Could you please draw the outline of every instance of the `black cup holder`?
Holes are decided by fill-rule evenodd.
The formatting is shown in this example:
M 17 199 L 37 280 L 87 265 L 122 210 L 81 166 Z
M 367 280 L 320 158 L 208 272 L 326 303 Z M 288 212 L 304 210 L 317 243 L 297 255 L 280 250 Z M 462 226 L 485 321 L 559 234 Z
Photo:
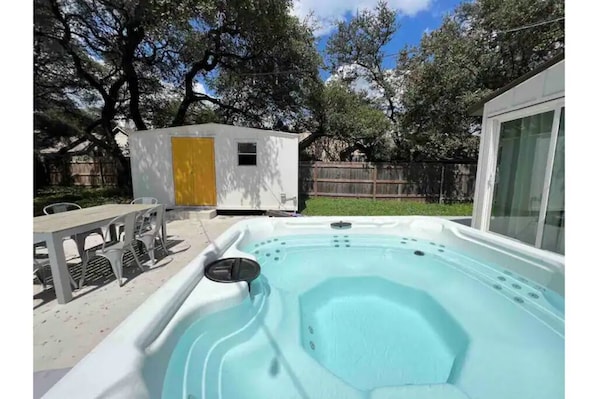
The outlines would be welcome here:
M 220 259 L 209 264 L 204 268 L 204 275 L 209 279 L 216 282 L 227 283 L 246 281 L 249 285 L 251 281 L 255 280 L 260 274 L 261 269 L 259 263 L 247 258 L 227 258 L 223 259 Z
M 350 229 L 352 226 L 352 224 L 348 222 L 338 221 L 340 222 L 336 222 L 330 223 L 331 228 L 336 229 Z

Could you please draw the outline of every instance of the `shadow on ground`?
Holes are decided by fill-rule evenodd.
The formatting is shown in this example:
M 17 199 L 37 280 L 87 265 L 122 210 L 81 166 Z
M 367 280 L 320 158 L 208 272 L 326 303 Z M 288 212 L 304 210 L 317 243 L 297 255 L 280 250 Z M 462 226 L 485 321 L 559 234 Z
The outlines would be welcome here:
M 86 275 L 83 289 L 94 287 L 82 293 L 77 295 L 75 299 L 81 298 L 112 282 L 116 279 L 108 260 L 100 256 L 96 256 L 91 258 L 87 266 Z M 184 240 L 169 238 L 166 243 L 166 252 L 158 243 L 155 253 L 156 264 L 152 266 L 148 254 L 141 243 L 137 242 L 135 246 L 135 252 L 143 268 L 145 273 L 153 271 L 168 265 L 172 260 L 171 256 L 189 249 L 189 246 L 173 251 L 172 249 L 183 242 Z M 142 273 L 136 264 L 132 253 L 128 251 L 124 254 L 123 265 L 123 287 L 136 277 Z M 43 301 L 32 308 L 36 309 L 56 299 L 52 278 L 50 271 L 46 270 L 46 282 L 48 286 L 46 289 L 34 295 L 32 299 Z M 78 257 L 73 260 L 67 262 L 68 268 L 74 280 L 78 283 L 81 276 L 82 268 L 82 264 Z M 36 278 L 33 283 L 42 285 Z M 102 245 L 98 245 L 93 249 L 99 249 Z

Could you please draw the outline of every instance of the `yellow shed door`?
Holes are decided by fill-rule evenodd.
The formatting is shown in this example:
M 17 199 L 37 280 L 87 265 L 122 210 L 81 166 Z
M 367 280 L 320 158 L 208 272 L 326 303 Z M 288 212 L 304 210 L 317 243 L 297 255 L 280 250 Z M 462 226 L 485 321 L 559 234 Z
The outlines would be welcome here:
M 212 138 L 203 138 L 171 137 L 173 173 L 175 196 L 175 201 L 176 205 L 216 205 L 216 189 L 215 168 L 214 143 Z

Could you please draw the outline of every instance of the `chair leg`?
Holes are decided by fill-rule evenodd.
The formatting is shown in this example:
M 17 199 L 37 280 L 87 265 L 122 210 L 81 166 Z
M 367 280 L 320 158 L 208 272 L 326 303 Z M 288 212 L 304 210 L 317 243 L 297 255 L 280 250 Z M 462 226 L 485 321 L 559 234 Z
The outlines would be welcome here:
M 132 244 L 130 247 L 130 249 L 133 255 L 135 261 L 140 270 L 143 272 L 145 271 L 141 265 L 141 263 L 140 263 L 134 248 Z
M 86 253 L 85 250 L 85 245 L 86 237 L 85 233 L 80 233 L 82 234 L 77 234 L 71 237 L 75 242 L 76 244 L 79 256 L 80 257 L 82 262 L 85 262 Z
M 77 283 L 76 283 L 69 270 L 68 276 L 69 274 L 69 279 L 70 283 L 73 288 L 73 289 L 77 289 L 78 287 Z
M 122 266 L 124 254 L 124 251 L 115 251 L 113 252 L 105 253 L 101 254 L 99 253 L 96 255 L 104 258 L 108 260 L 118 282 L 119 286 L 122 286 L 122 270 L 123 270 Z
M 114 273 L 117 279 L 119 286 L 122 286 L 122 262 L 124 254 L 124 252 L 118 252 L 120 253 L 115 253 L 104 256 L 104 257 L 108 259 Z
M 150 258 L 152 266 L 153 265 L 155 264 L 154 247 L 152 240 L 153 238 L 149 236 L 141 236 L 137 238 L 137 241 L 143 244 L 143 248 L 147 251 Z
M 160 244 L 162 247 L 164 251 L 164 252 L 168 253 L 168 251 L 160 234 L 156 237 L 158 237 Z
M 82 264 L 82 270 L 80 279 L 79 284 L 79 288 L 81 288 L 83 286 L 86 270 L 89 259 L 89 256 L 87 255 L 85 256 L 85 260 Z
M 45 276 L 43 276 L 42 269 L 38 269 L 35 273 L 36 276 L 41 283 L 44 291 L 47 287 Z
M 154 249 L 153 247 L 149 249 L 148 248 L 148 252 L 150 259 L 152 267 L 154 264 L 155 266 L 155 258 Z
M 144 242 L 145 246 L 150 258 L 152 266 L 155 265 L 155 238 L 153 237 L 147 237 Z

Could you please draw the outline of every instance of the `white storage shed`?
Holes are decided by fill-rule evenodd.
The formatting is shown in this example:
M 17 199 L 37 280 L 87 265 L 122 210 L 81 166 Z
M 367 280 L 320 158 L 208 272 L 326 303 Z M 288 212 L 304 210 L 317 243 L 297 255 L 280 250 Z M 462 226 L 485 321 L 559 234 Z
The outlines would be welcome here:
M 209 123 L 205 124 L 132 132 L 129 139 L 133 192 L 135 197 L 153 196 L 168 207 L 181 206 L 202 206 L 225 210 L 277 210 L 296 211 L 298 206 L 298 134 Z
M 489 96 L 470 110 L 472 115 L 483 115 L 472 223 L 473 227 L 505 236 L 542 249 L 564 254 L 565 219 L 564 202 L 565 175 L 564 171 L 565 119 L 565 64 L 564 55 L 560 55 Z

